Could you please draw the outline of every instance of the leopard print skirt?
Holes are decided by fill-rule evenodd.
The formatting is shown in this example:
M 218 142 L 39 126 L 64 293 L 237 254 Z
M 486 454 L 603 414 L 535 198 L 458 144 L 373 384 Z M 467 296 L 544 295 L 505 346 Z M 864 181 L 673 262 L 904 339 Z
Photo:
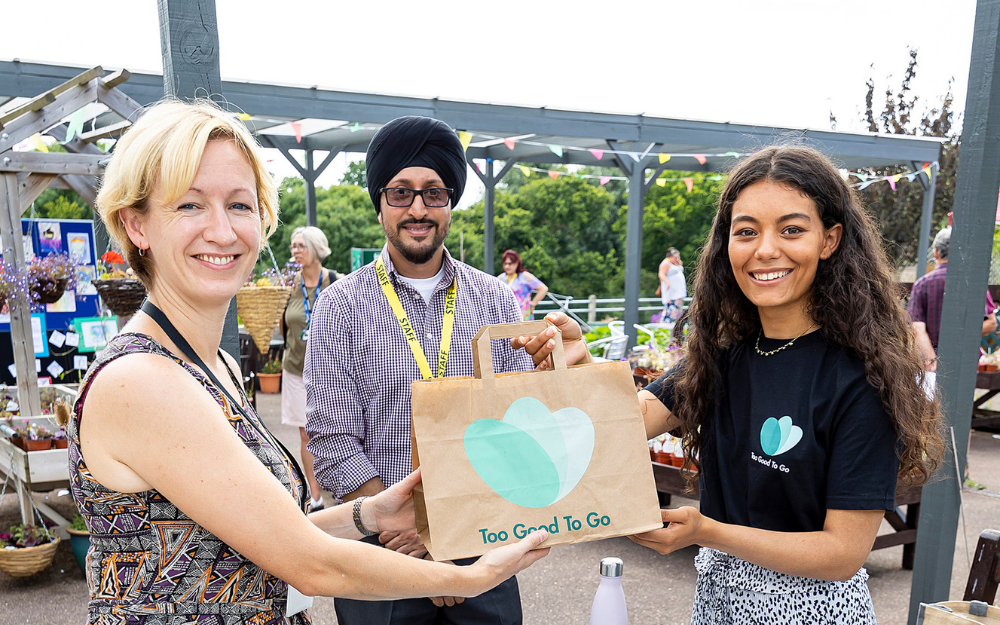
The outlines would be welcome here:
M 818 580 L 779 573 L 748 562 L 715 549 L 701 548 L 695 562 L 698 575 L 694 608 L 691 621 L 692 625 L 768 625 L 772 624 L 803 625 L 850 623 L 854 625 L 874 625 L 876 620 L 871 597 L 866 582 L 868 575 L 863 567 L 851 579 L 843 582 Z

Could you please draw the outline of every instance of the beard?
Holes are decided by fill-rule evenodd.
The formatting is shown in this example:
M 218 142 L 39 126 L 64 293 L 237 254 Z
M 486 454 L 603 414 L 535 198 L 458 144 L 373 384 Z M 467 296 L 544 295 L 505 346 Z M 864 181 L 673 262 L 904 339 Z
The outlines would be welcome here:
M 384 228 L 388 240 L 402 255 L 407 261 L 416 264 L 423 264 L 429 261 L 443 244 L 449 230 L 450 222 L 443 227 L 437 221 L 425 218 L 421 220 L 407 219 L 400 221 L 394 229 Z M 432 233 L 429 238 L 421 242 L 414 242 L 408 243 L 404 242 L 400 234 L 404 227 L 413 224 L 425 224 L 433 227 Z

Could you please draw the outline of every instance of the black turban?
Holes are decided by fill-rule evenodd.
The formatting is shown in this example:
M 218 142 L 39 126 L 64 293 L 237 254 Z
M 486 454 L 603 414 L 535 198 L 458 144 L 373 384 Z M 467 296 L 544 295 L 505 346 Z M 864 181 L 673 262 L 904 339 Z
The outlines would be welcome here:
M 463 147 L 455 131 L 446 123 L 432 118 L 415 116 L 407 116 L 395 119 L 383 126 L 373 138 L 367 150 L 366 163 L 366 172 L 369 194 L 378 213 L 380 209 L 379 191 L 402 170 L 408 167 L 424 167 L 432 169 L 440 176 L 446 187 L 454 189 L 451 205 L 455 206 L 463 193 L 467 177 L 467 166 Z

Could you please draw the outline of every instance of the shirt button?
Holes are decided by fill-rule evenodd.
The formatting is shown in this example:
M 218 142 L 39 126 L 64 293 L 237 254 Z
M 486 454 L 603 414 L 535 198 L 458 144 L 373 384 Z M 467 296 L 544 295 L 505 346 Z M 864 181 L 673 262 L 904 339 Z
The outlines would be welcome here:
M 419 294 L 415 294 L 414 296 L 416 300 L 420 300 L 422 299 L 420 295 Z
M 426 334 L 426 338 L 431 339 L 433 339 L 433 334 L 429 332 Z

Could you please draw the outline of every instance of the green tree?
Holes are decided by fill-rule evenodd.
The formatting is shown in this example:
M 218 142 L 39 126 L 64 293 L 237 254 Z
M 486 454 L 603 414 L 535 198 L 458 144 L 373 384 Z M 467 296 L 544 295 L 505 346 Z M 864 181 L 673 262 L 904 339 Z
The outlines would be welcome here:
M 952 109 L 953 99 L 950 81 L 946 93 L 938 105 L 930 108 L 917 119 L 914 115 L 919 98 L 911 93 L 910 82 L 915 77 L 917 68 L 917 50 L 909 50 L 910 61 L 897 92 L 887 87 L 881 111 L 876 111 L 874 80 L 867 81 L 866 107 L 863 119 L 871 132 L 940 137 L 944 139 L 938 161 L 937 182 L 932 231 L 947 224 L 947 213 L 952 210 L 959 153 L 959 135 L 953 126 L 954 116 Z M 888 242 L 890 258 L 898 267 L 924 260 L 930 241 L 919 241 L 919 228 L 924 190 L 919 181 L 902 178 L 893 190 L 887 182 L 874 183 L 860 190 L 863 201 L 878 220 L 883 235 Z M 908 166 L 863 169 L 866 175 L 876 177 L 905 174 L 913 169 Z
M 340 185 L 352 185 L 367 189 L 366 164 L 364 160 L 349 162 L 347 169 L 340 181 Z

